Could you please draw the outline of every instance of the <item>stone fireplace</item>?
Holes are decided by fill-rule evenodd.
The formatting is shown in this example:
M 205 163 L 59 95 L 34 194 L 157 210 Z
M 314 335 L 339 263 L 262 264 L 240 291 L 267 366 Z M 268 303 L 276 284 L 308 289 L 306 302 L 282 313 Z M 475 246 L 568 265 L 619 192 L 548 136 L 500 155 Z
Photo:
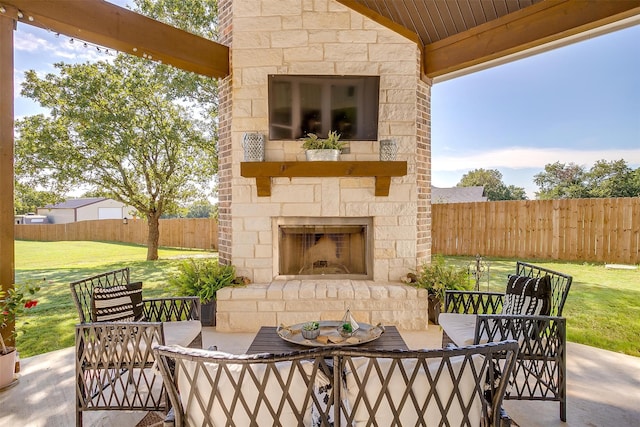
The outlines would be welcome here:
M 219 254 L 221 261 L 235 265 L 238 273 L 250 278 L 253 283 L 249 288 L 232 288 L 218 295 L 219 325 L 230 330 L 255 330 L 258 326 L 306 320 L 312 307 L 320 319 L 338 318 L 348 304 L 361 322 L 393 322 L 406 328 L 426 328 L 426 307 L 414 299 L 419 293 L 400 284 L 400 278 L 430 258 L 430 82 L 421 75 L 420 54 L 415 43 L 332 0 L 287 0 L 285 7 L 280 0 L 220 0 L 221 42 L 232 47 L 231 75 L 219 85 Z M 340 167 L 308 165 L 299 139 L 270 139 L 269 78 L 275 75 L 304 75 L 305 81 L 317 76 L 375 76 L 378 83 L 376 135 L 368 140 L 350 140 L 339 161 Z M 265 162 L 251 163 L 253 175 L 244 174 L 243 135 L 248 132 L 265 134 Z M 398 143 L 397 161 L 404 166 L 402 174 L 384 173 L 394 165 L 379 161 L 379 140 L 392 139 Z

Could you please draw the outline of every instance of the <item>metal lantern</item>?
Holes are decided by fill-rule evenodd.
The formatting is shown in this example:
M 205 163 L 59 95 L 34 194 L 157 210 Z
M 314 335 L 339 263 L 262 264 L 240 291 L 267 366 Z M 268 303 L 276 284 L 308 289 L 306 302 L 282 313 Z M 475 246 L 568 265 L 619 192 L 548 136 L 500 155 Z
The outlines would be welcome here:
M 243 137 L 244 161 L 249 162 L 260 162 L 264 161 L 264 135 L 259 133 L 245 133 Z
M 386 139 L 384 140 L 380 140 L 380 145 L 379 149 L 380 161 L 392 161 L 396 159 L 398 149 L 396 141 L 391 139 Z

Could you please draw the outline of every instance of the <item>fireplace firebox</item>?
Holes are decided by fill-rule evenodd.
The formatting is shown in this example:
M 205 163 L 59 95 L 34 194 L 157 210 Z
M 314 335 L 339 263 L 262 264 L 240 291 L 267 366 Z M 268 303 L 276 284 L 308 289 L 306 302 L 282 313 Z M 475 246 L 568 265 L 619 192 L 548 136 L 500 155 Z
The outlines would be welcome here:
M 372 275 L 371 268 L 371 218 L 358 218 L 324 217 L 316 218 L 289 217 L 277 219 L 277 260 L 279 276 L 305 278 L 339 278 L 370 279 Z

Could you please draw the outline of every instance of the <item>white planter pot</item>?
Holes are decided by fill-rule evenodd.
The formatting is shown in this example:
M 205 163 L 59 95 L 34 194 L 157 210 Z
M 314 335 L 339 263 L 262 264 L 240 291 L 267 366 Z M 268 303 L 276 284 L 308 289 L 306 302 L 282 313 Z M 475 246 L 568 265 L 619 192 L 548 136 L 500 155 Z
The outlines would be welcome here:
M 8 386 L 14 381 L 14 377 L 16 352 L 15 348 L 7 354 L 0 354 L 0 389 Z
M 307 150 L 305 151 L 307 161 L 338 161 L 340 153 L 340 150 L 334 149 L 321 149 L 317 150 Z

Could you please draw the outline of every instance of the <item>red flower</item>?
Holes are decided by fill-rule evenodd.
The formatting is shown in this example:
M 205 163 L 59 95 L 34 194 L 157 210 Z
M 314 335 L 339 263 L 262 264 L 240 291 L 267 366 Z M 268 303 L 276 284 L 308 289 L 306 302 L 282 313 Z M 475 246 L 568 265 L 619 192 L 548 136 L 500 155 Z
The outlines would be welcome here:
M 28 309 L 29 308 L 35 307 L 37 304 L 37 300 L 27 300 L 24 305 L 24 307 Z

